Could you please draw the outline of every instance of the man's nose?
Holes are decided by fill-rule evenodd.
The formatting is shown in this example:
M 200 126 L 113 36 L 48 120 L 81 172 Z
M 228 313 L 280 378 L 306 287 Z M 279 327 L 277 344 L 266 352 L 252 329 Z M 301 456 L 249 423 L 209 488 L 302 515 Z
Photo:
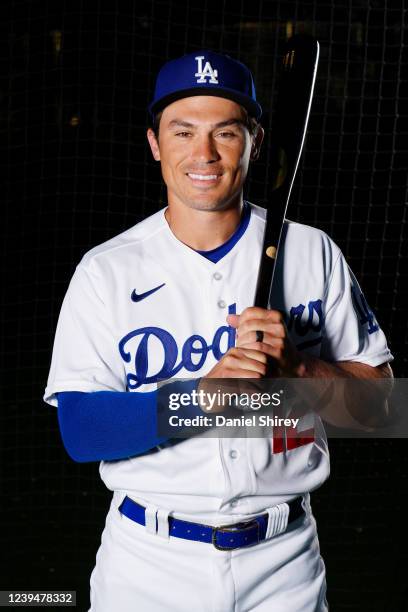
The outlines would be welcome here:
M 193 149 L 192 153 L 192 157 L 197 161 L 209 163 L 220 159 L 220 156 L 217 150 L 215 142 L 211 135 L 198 135 L 195 140 Z

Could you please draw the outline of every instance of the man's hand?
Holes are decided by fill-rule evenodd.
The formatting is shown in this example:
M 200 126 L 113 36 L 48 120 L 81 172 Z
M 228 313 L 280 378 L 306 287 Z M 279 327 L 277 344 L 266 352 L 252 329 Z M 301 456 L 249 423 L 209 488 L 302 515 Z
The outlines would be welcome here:
M 285 377 L 302 377 L 306 371 L 301 355 L 290 341 L 285 323 L 282 314 L 275 310 L 268 310 L 256 307 L 248 307 L 239 315 L 227 315 L 227 322 L 236 329 L 237 335 L 236 347 L 230 349 L 204 378 L 264 378 L 271 370 L 271 364 L 275 375 Z M 259 342 L 256 338 L 256 331 L 263 331 L 263 341 Z
M 268 310 L 256 307 L 249 307 L 244 310 L 241 315 L 227 315 L 227 322 L 237 330 L 237 348 L 256 351 L 273 361 L 273 369 L 276 375 L 286 377 L 302 377 L 305 372 L 305 366 L 302 361 L 302 357 L 289 338 L 283 315 L 278 310 Z M 256 331 L 263 331 L 263 342 L 257 341 Z
M 267 371 L 267 355 L 258 348 L 246 347 L 239 348 L 234 347 L 229 350 L 204 378 L 243 378 L 256 379 L 264 377 Z
M 324 420 L 338 427 L 357 429 L 370 430 L 383 422 L 388 416 L 387 398 L 392 389 L 392 371 L 388 364 L 374 367 L 358 362 L 341 362 L 329 363 L 308 354 L 300 354 L 289 339 L 282 314 L 279 311 L 250 307 L 243 311 L 241 315 L 227 315 L 227 322 L 237 330 L 236 347 L 229 350 L 207 375 L 201 379 L 200 388 L 212 390 L 216 382 L 208 379 L 226 378 L 259 379 L 267 377 L 276 377 L 316 379 L 316 389 L 312 384 L 298 387 L 302 402 L 302 414 L 311 410 L 318 413 Z M 348 387 L 346 379 L 384 379 L 385 393 L 378 393 L 378 385 L 367 385 L 366 393 L 361 380 L 358 386 L 359 394 L 355 390 L 358 382 Z M 237 380 L 235 384 L 230 380 L 228 384 L 237 386 L 227 391 L 250 392 L 256 381 L 244 383 Z M 263 332 L 263 342 L 257 341 L 257 331 Z M 269 361 L 272 361 L 273 373 L 271 374 Z M 223 410 L 223 406 L 218 406 L 214 411 Z M 349 387 L 352 393 L 345 393 Z

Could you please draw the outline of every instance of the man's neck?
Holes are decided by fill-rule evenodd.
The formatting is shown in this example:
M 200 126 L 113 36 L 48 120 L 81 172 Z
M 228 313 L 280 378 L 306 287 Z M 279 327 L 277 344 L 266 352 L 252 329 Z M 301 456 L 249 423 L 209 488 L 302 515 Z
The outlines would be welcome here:
M 233 234 L 237 228 L 240 222 L 243 206 L 243 201 L 228 209 L 216 211 L 207 211 L 197 210 L 185 207 L 181 208 L 169 206 L 166 210 L 165 217 L 173 234 L 182 242 L 194 250 L 207 251 L 214 249 L 225 243 Z

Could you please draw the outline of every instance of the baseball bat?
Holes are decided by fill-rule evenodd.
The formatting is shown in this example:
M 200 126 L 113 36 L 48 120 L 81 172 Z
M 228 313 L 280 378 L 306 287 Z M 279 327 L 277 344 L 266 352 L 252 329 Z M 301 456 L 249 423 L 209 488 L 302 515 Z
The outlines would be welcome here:
M 271 135 L 271 179 L 269 183 L 265 232 L 255 296 L 254 306 L 268 308 L 273 287 L 275 265 L 279 250 L 283 226 L 293 184 L 301 155 L 306 133 L 316 76 L 319 54 L 319 41 L 308 35 L 300 34 L 292 37 L 287 43 L 279 77 L 276 112 L 273 117 Z M 257 340 L 261 341 L 263 337 L 262 332 L 257 332 Z

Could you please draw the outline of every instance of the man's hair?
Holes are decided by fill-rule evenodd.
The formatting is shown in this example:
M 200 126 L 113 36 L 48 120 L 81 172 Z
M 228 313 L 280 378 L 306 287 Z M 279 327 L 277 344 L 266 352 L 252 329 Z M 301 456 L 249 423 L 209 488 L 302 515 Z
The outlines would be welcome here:
M 241 108 L 244 114 L 244 125 L 248 130 L 251 136 L 255 137 L 257 134 L 260 127 L 260 123 L 253 117 L 250 116 L 245 108 L 241 106 Z M 151 130 L 152 128 L 157 140 L 159 136 L 159 130 L 160 122 L 162 115 L 163 111 L 156 114 L 152 123 Z

